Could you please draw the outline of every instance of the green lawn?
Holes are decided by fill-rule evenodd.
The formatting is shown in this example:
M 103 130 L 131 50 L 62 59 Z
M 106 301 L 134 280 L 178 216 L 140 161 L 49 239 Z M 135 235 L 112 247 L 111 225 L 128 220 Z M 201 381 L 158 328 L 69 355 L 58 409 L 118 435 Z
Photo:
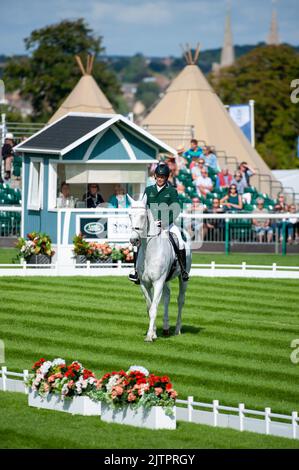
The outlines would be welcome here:
M 193 263 L 200 263 L 204 264 L 213 261 L 220 264 L 241 264 L 244 260 L 249 264 L 253 264 L 268 265 L 273 263 L 277 263 L 277 265 L 294 266 L 299 266 L 299 255 L 289 254 L 287 256 L 268 254 L 246 254 L 232 253 L 228 255 L 216 253 L 193 253 Z M 13 248 L 0 248 L 0 264 L 11 263 L 17 254 L 17 250 Z
M 226 449 L 233 448 L 299 448 L 299 440 L 286 439 L 246 432 L 241 433 L 233 430 L 217 428 L 202 425 L 179 422 L 176 431 L 155 431 L 113 424 L 104 423 L 97 417 L 72 416 L 66 413 L 29 408 L 27 404 L 27 396 L 17 393 L 0 392 L 1 423 L 0 428 L 0 448 L 48 448 L 110 448 L 119 449 L 123 448 L 136 449 L 148 448 L 153 449 L 192 449 L 207 448 L 211 449 L 220 448 Z

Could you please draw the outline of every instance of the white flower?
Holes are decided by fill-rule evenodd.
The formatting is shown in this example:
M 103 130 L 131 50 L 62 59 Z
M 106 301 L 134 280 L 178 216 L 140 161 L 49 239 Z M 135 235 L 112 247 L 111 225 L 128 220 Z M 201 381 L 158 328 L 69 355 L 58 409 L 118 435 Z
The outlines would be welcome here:
M 94 377 L 90 377 L 88 380 L 88 383 L 92 385 L 93 384 L 97 381 L 96 380 Z
M 149 371 L 145 368 L 141 366 L 135 365 L 134 365 L 130 367 L 127 373 L 130 373 L 132 371 L 137 371 L 142 373 L 146 376 L 150 375 L 149 374 Z
M 60 358 L 57 358 L 52 361 L 52 365 L 53 367 L 61 365 L 64 365 L 65 364 L 65 360 L 64 360 Z
M 116 384 L 119 378 L 119 375 L 116 374 L 111 377 L 110 378 L 106 386 L 108 394 L 109 393 L 111 393 L 112 389 Z
M 77 394 L 81 394 L 82 392 L 81 384 L 82 383 L 78 382 L 76 384 L 76 390 Z
M 86 389 L 88 384 L 88 381 L 87 380 L 83 380 L 82 383 L 82 389 Z
M 68 386 L 66 385 L 68 384 L 64 384 L 61 390 L 61 394 L 64 396 L 66 396 L 69 390 Z
M 52 365 L 51 361 L 48 361 L 44 362 L 40 368 L 40 371 L 42 375 L 46 375 Z

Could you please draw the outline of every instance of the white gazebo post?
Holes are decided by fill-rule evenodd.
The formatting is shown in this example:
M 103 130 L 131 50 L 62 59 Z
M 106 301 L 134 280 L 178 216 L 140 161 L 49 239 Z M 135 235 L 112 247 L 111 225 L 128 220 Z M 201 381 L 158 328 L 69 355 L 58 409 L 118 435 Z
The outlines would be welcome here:
M 250 115 L 251 133 L 251 143 L 253 148 L 255 148 L 255 109 L 254 111 L 255 100 L 249 100 L 250 111 Z
M 5 113 L 1 113 L 1 131 L 2 129 L 1 136 L 1 145 L 5 144 L 4 143 L 6 131 L 6 115 Z

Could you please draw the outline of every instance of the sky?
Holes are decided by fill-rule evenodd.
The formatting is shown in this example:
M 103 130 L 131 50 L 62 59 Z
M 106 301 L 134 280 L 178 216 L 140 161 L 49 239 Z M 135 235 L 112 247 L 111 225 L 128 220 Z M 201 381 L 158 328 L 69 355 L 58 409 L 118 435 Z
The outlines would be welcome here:
M 107 55 L 131 55 L 140 52 L 147 56 L 181 56 L 180 44 L 190 43 L 194 47 L 199 41 L 203 50 L 220 47 L 223 43 L 225 16 L 229 0 L 0 0 L 0 54 L 12 55 L 25 53 L 24 38 L 29 36 L 32 30 L 67 19 L 85 18 L 96 34 L 102 36 Z M 235 45 L 254 44 L 266 40 L 270 26 L 272 7 L 272 0 L 230 0 L 231 8 L 233 38 Z M 276 6 L 278 13 L 280 38 L 282 42 L 299 45 L 299 0 L 276 0 Z

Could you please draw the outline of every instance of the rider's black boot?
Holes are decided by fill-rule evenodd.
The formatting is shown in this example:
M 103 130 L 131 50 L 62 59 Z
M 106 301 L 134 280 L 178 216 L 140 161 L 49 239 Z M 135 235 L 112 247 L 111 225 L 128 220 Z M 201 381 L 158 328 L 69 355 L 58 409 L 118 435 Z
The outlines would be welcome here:
M 138 254 L 138 249 L 137 251 L 133 251 L 134 261 L 134 273 L 130 273 L 129 276 L 129 280 L 130 280 L 136 284 L 140 284 L 140 280 L 139 280 L 137 271 L 136 270 L 136 266 Z
M 185 248 L 181 250 L 178 250 L 177 257 L 178 255 L 178 260 L 180 265 L 182 277 L 183 281 L 185 282 L 189 280 L 189 275 L 187 271 L 186 270 L 186 252 Z

